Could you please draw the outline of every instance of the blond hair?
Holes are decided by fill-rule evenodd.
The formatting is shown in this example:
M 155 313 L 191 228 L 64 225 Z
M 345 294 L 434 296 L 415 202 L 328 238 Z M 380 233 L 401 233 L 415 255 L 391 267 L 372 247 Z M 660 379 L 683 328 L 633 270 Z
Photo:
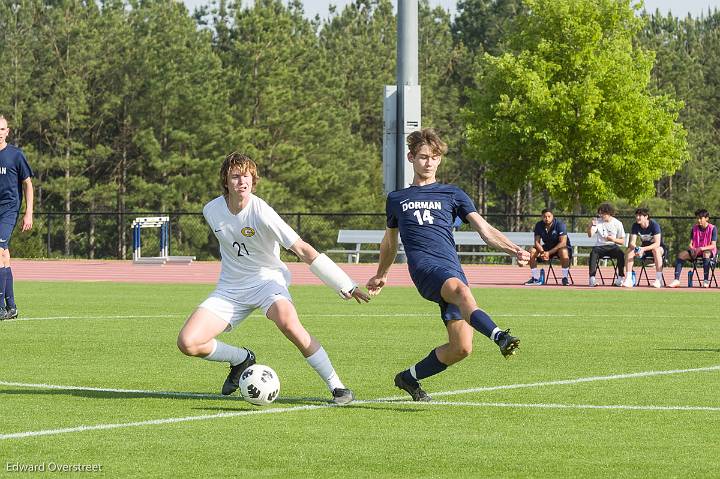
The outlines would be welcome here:
M 247 155 L 237 152 L 233 152 L 227 155 L 220 169 L 220 182 L 225 195 L 229 193 L 227 182 L 228 176 L 231 170 L 238 168 L 241 174 L 250 173 L 253 179 L 253 192 L 259 180 L 256 163 Z

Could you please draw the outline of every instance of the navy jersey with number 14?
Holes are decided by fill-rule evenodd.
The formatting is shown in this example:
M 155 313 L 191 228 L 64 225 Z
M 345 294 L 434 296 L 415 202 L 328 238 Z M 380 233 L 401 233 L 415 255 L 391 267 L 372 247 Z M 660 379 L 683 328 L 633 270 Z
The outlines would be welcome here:
M 474 204 L 467 194 L 455 185 L 434 183 L 423 186 L 413 186 L 392 192 L 388 196 L 386 204 L 387 226 L 391 228 L 398 228 L 407 258 L 410 274 L 419 290 L 423 286 L 419 284 L 428 271 L 438 268 L 444 268 L 457 271 L 464 278 L 456 250 L 453 234 L 453 226 L 457 217 L 465 223 L 468 214 L 476 211 Z

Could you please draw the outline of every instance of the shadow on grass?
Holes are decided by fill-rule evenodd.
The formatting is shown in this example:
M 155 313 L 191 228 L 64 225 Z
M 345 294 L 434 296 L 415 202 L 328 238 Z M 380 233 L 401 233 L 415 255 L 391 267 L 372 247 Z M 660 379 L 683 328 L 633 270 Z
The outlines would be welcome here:
M 406 403 L 395 405 L 391 402 L 376 402 L 372 401 L 366 402 L 361 401 L 344 405 L 337 405 L 328 400 L 313 398 L 287 398 L 277 400 L 268 406 L 255 406 L 256 410 L 260 411 L 264 408 L 271 408 L 282 404 L 295 405 L 326 406 L 329 408 L 337 408 L 347 410 L 355 410 L 359 409 L 368 410 L 376 410 L 393 411 L 403 413 L 410 413 L 426 411 L 427 409 L 408 407 Z M 247 408 L 219 407 L 196 407 L 192 409 L 207 411 L 232 412 L 247 410 Z
M 222 411 L 233 412 L 251 409 L 262 410 L 263 406 L 255 406 L 246 402 L 238 395 L 225 396 L 210 394 L 183 392 L 122 391 L 64 388 L 52 388 L 48 389 L 36 388 L 24 388 L 4 389 L 0 384 L 0 398 L 4 395 L 10 396 L 14 395 L 21 396 L 25 395 L 36 396 L 71 396 L 84 398 L 109 400 L 146 399 L 192 400 L 213 401 L 220 400 L 238 404 L 238 407 L 197 407 L 191 408 L 197 410 Z M 281 397 L 269 406 L 274 407 L 285 405 L 312 406 L 321 406 L 373 410 L 389 410 L 406 413 L 423 411 L 425 409 L 409 407 L 407 403 L 394 404 L 393 401 L 367 400 L 359 399 L 355 402 L 347 405 L 335 405 L 329 398 L 309 397 Z
M 667 351 L 690 352 L 711 352 L 720 353 L 720 349 L 706 348 L 656 348 L 655 351 Z
M 237 401 L 244 401 L 240 396 L 226 396 L 200 393 L 133 391 L 101 391 L 82 389 L 37 389 L 33 388 L 5 389 L 0 384 L 0 395 L 63 395 L 97 399 L 141 399 L 152 398 L 156 399 L 189 400 L 214 400 Z

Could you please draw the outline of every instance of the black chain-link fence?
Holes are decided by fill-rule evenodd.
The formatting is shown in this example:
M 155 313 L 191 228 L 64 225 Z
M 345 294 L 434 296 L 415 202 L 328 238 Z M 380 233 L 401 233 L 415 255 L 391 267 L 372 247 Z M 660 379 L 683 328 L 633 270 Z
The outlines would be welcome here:
M 122 213 L 88 212 L 70 212 L 66 213 L 40 212 L 35 215 L 33 230 L 24 233 L 20 232 L 21 215 L 11 240 L 10 250 L 14 257 L 43 258 L 131 259 L 133 249 L 131 224 L 136 217 L 168 216 L 170 220 L 170 255 L 193 255 L 199 260 L 219 259 L 217 242 L 201 213 L 185 212 L 128 212 Z M 339 229 L 385 229 L 385 217 L 384 213 L 281 213 L 282 217 L 308 242 L 320 251 L 352 247 L 336 244 Z M 664 241 L 673 257 L 681 249 L 687 248 L 695 218 L 674 216 L 653 217 L 662 226 Z M 540 220 L 540 214 L 524 215 L 489 214 L 485 218 L 501 231 L 532 231 L 536 222 Z M 160 228 L 143 228 L 141 234 L 143 256 L 158 256 L 160 247 Z M 583 232 L 590 220 L 589 216 L 555 215 L 566 222 L 569 232 Z M 507 262 L 507 258 L 491 256 L 463 256 L 463 263 Z M 619 215 L 618 219 L 623 222 L 628 235 L 636 217 L 630 215 Z M 377 262 L 377 255 L 362 255 L 361 261 Z M 297 260 L 292 253 L 283 252 L 283 260 L 292 261 Z M 483 251 L 486 247 L 464 247 L 462 251 Z M 335 254 L 334 260 L 345 261 L 347 255 Z M 463 225 L 460 230 L 469 231 L 469 225 Z M 377 245 L 367 245 L 367 249 L 377 249 Z

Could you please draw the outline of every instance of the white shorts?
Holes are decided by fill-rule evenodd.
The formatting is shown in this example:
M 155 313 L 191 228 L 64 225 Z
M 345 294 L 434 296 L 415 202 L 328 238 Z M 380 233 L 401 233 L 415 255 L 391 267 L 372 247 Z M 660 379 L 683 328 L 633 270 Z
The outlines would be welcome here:
M 254 288 L 240 291 L 231 291 L 224 289 L 216 289 L 210 295 L 199 307 L 210 311 L 228 323 L 227 332 L 234 328 L 256 309 L 261 308 L 265 315 L 274 302 L 280 299 L 292 300 L 286 285 L 273 280 L 270 280 Z

